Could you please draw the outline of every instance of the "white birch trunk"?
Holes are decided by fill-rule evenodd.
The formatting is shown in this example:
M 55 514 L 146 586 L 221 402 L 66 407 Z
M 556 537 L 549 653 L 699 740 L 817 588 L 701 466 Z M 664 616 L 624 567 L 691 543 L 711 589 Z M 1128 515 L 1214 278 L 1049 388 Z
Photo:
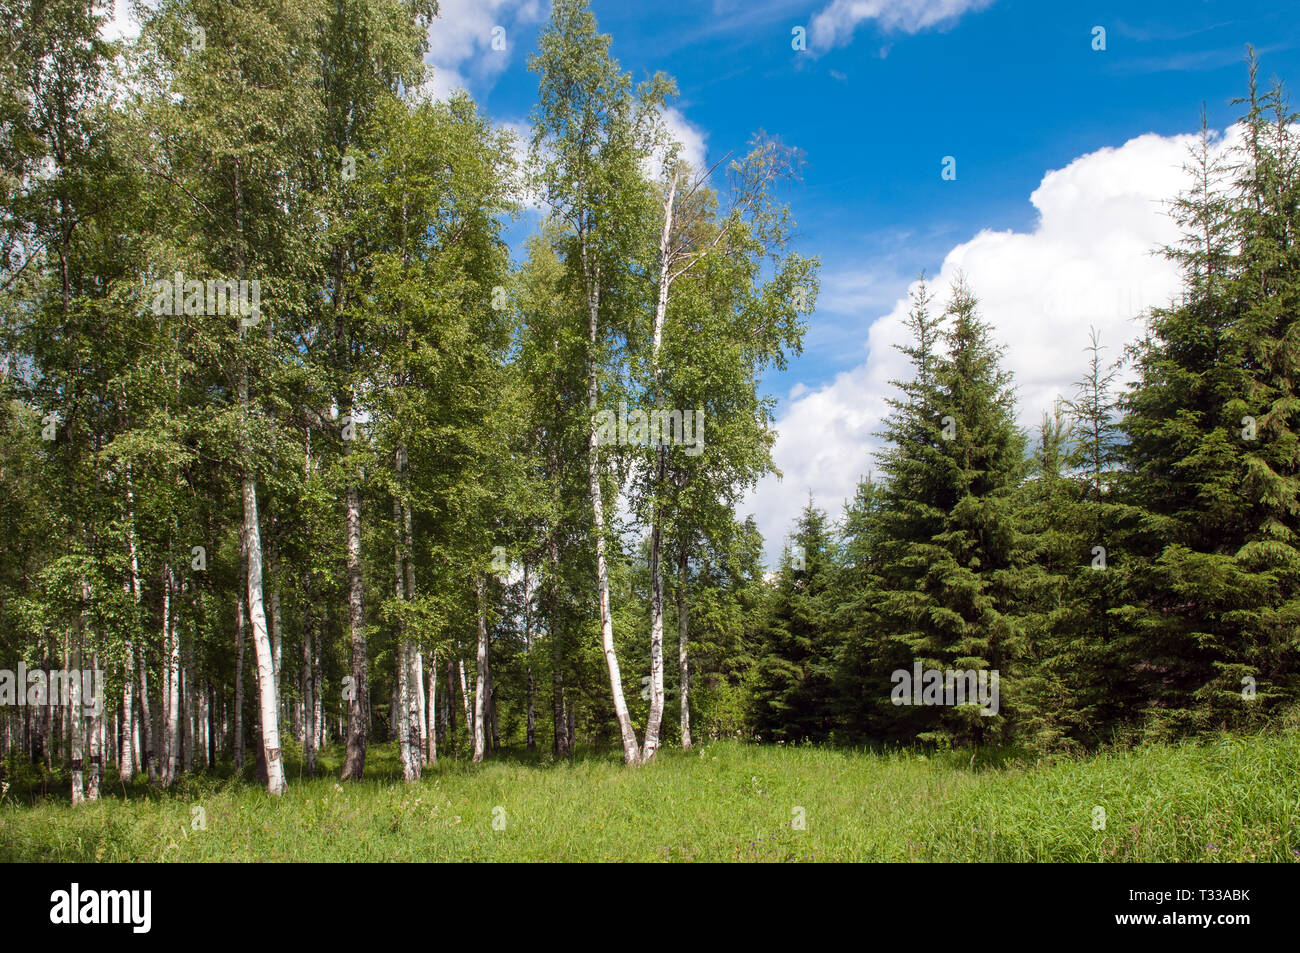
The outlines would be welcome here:
M 163 579 L 164 590 L 163 609 L 165 672 L 164 734 L 166 749 L 166 756 L 163 774 L 163 784 L 168 787 L 178 778 L 181 758 L 180 715 L 180 648 L 175 619 L 178 612 L 172 609 L 172 601 L 180 602 L 175 590 L 174 574 L 169 564 L 164 564 Z
M 664 706 L 664 675 L 663 652 L 664 622 L 662 558 L 663 531 L 661 506 L 656 498 L 651 505 L 651 543 L 650 566 L 651 584 L 650 685 L 650 705 L 641 759 L 643 763 L 652 760 L 658 750 Z M 663 226 L 660 243 L 658 291 L 654 318 L 652 360 L 655 401 L 659 400 L 661 377 L 660 354 L 670 286 L 670 244 L 677 176 L 672 176 L 668 186 L 663 215 Z M 655 477 L 650 491 L 656 497 L 662 489 L 666 470 L 667 448 L 660 433 L 656 446 Z
M 599 389 L 598 385 L 596 353 L 598 342 L 599 284 L 597 279 L 589 284 L 587 299 L 589 315 L 589 342 L 591 350 L 588 360 L 588 410 L 589 414 L 588 453 L 589 492 L 593 515 L 596 551 L 596 562 L 602 650 L 606 661 L 613 704 L 620 731 L 625 763 L 636 764 L 640 761 L 639 746 L 626 704 L 613 633 L 610 600 L 609 573 L 606 554 L 606 528 L 600 479 L 601 473 L 598 433 L 596 419 Z M 585 233 L 580 242 L 584 275 L 590 276 Z
M 419 744 L 418 749 L 421 760 L 427 762 L 427 708 L 424 681 L 424 675 L 423 652 L 416 650 L 414 654 L 414 679 L 413 690 L 417 701 L 418 713 Z
M 473 761 L 477 763 L 483 760 L 485 753 L 485 725 L 487 682 L 487 663 L 488 639 L 483 575 L 479 573 L 476 579 L 477 608 L 478 612 L 476 667 L 476 686 L 474 702 L 473 731 Z
M 687 749 L 692 747 L 690 724 L 689 691 L 690 680 L 688 650 L 689 622 L 689 612 L 687 595 L 688 575 L 688 567 L 686 551 L 684 544 L 678 558 L 678 584 L 676 597 L 678 614 L 680 693 L 680 727 L 682 748 Z
M 309 777 L 314 777 L 316 768 L 317 722 L 316 687 L 313 670 L 313 650 L 310 615 L 311 611 L 309 591 L 304 583 L 304 617 L 301 671 L 302 721 L 302 741 L 304 765 Z
M 84 720 L 82 716 L 81 663 L 80 643 L 82 636 L 81 627 L 84 622 L 84 611 L 81 620 L 72 636 L 72 642 L 66 655 L 69 660 L 68 667 L 76 677 L 70 678 L 68 705 L 62 705 L 63 699 L 58 699 L 62 709 L 68 711 L 71 763 L 71 800 L 73 805 L 79 805 L 85 801 L 83 758 L 83 746 Z M 52 703 L 54 691 L 50 690 Z
M 525 658 L 527 682 L 526 744 L 529 749 L 535 748 L 535 685 L 532 663 L 531 597 L 530 593 L 528 563 L 525 559 L 523 566 L 523 600 Z
M 282 641 L 283 631 L 282 626 L 281 593 L 277 577 L 275 587 L 271 594 L 271 639 L 273 670 L 273 682 L 277 707 L 278 711 L 281 697 Z
M 436 649 L 430 656 L 428 684 L 426 753 L 427 763 L 431 765 L 437 765 L 437 705 L 438 659 Z
M 464 659 L 460 658 L 458 662 L 458 672 L 464 713 L 464 717 L 467 734 L 472 738 L 473 734 L 474 718 L 468 683 L 465 672 Z
M 245 538 L 247 542 L 248 567 L 247 572 L 248 606 L 258 673 L 259 703 L 263 747 L 266 765 L 268 793 L 279 796 L 287 790 L 279 732 L 279 717 L 274 681 L 274 664 L 263 603 L 262 553 L 255 484 L 250 476 L 246 475 L 242 481 Z
M 352 651 L 351 663 L 352 691 L 347 708 L 346 753 L 341 780 L 360 780 L 363 774 L 366 754 L 368 690 L 367 665 L 367 649 L 365 631 L 361 553 L 361 522 L 359 490 L 354 480 L 350 479 L 346 489 L 346 544 L 350 635 Z
M 134 683 L 136 676 L 135 643 L 129 633 L 124 641 L 124 673 L 122 695 L 122 723 L 124 727 L 119 764 L 119 775 L 123 783 L 131 783 L 138 761 L 133 750 L 135 722 Z M 130 465 L 125 466 L 127 510 L 127 543 L 130 571 L 129 583 L 124 580 L 123 587 L 132 598 L 137 611 L 141 601 L 138 554 L 136 545 Z
M 103 704 L 102 687 L 98 678 L 98 652 L 93 652 L 90 658 L 90 670 L 96 673 L 92 678 L 92 691 L 96 694 L 88 699 L 83 697 L 83 708 L 76 713 L 88 730 L 89 763 L 86 778 L 86 800 L 91 801 L 99 801 L 103 766 Z M 83 582 L 83 595 L 88 600 L 90 596 L 89 586 Z M 87 705 L 90 710 L 90 716 L 85 718 Z

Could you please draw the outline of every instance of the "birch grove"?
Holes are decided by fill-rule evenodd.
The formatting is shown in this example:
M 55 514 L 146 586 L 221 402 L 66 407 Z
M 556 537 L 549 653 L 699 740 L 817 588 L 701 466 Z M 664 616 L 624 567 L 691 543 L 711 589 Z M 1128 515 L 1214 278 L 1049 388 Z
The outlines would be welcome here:
M 465 92 L 437 100 L 421 95 L 430 32 L 440 28 L 433 2 L 268 0 L 230 8 L 216 0 L 186 0 L 143 11 L 139 37 L 94 43 L 103 17 L 72 1 L 26 33 L 0 78 L 15 98 L 14 180 L 0 197 L 0 303 L 23 321 L 4 325 L 0 469 L 13 492 L 0 509 L 14 542 L 0 561 L 3 669 L 93 675 L 67 683 L 73 694 L 0 710 L 0 740 L 61 775 L 77 804 L 121 785 L 175 785 L 189 772 L 236 775 L 278 797 L 301 776 L 370 777 L 369 750 L 392 738 L 403 782 L 415 784 L 451 757 L 482 764 L 517 746 L 544 760 L 571 759 L 615 743 L 630 766 L 651 762 L 666 745 L 692 745 L 692 704 L 718 725 L 713 661 L 694 662 L 692 640 L 713 638 L 717 617 L 695 610 L 696 594 L 738 605 L 760 582 L 757 568 L 717 586 L 717 566 L 742 532 L 731 508 L 770 463 L 767 409 L 756 393 L 756 373 L 797 345 L 816 264 L 782 252 L 790 231 L 770 195 L 791 153 L 762 138 L 736 163 L 688 168 L 664 121 L 676 88 L 663 74 L 636 85 L 617 65 L 585 1 L 556 0 L 530 65 L 540 83 L 530 140 L 491 122 Z M 652 441 L 611 440 L 601 421 L 621 404 L 701 422 L 691 448 L 665 431 Z M 520 258 L 505 239 L 530 203 L 544 211 Z M 691 346 L 702 334 L 732 341 L 715 360 Z M 664 657 L 675 625 L 677 665 Z

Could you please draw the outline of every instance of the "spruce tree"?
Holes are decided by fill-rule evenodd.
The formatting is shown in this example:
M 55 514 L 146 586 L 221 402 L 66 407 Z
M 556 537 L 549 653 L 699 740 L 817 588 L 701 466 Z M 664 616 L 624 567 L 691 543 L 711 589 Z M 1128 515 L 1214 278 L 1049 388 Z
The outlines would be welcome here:
M 754 725 L 761 740 L 783 741 L 828 740 L 834 729 L 832 696 L 835 650 L 832 639 L 829 597 L 835 570 L 832 533 L 825 513 L 809 501 L 800 515 L 773 585 L 767 618 L 754 671 Z
M 930 318 L 928 290 L 920 286 L 909 319 L 914 342 L 902 350 L 912 359 L 916 377 L 902 386 L 904 398 L 894 398 L 883 436 L 890 442 L 878 459 L 887 479 L 880 511 L 880 609 L 883 640 L 877 662 L 884 670 L 911 669 L 917 661 L 924 669 L 992 671 L 1008 676 L 1021 648 L 1021 630 L 1015 618 L 1017 588 L 1023 577 L 1023 559 L 1016 529 L 1013 492 L 1024 473 L 1024 436 L 1014 423 L 1014 395 L 1010 374 L 1000 367 L 1001 349 L 992 343 L 990 329 L 977 312 L 977 301 L 963 282 L 956 283 L 942 320 Z M 1010 682 L 1000 680 L 1002 715 L 986 716 L 970 703 L 953 710 L 930 708 L 903 709 L 896 723 L 925 740 L 943 743 L 970 740 L 980 743 L 991 737 L 990 729 L 1004 727 Z

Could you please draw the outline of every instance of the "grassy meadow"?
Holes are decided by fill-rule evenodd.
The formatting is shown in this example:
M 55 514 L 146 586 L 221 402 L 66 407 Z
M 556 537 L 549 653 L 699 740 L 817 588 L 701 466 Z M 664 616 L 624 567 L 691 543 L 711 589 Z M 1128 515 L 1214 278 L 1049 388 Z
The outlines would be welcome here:
M 1142 747 L 1084 758 L 1035 759 L 988 752 L 888 753 L 714 742 L 689 751 L 665 750 L 656 765 L 628 770 L 612 757 L 592 755 L 561 764 L 502 752 L 483 765 L 445 758 L 416 785 L 401 783 L 394 745 L 372 746 L 364 783 L 337 783 L 338 750 L 326 754 L 320 779 L 301 778 L 295 763 L 285 797 L 273 800 L 248 778 L 188 776 L 169 792 L 143 784 L 123 789 L 111 773 L 102 800 L 73 810 L 60 786 L 57 795 L 12 783 L 0 802 L 0 861 L 1123 861 L 1300 861 L 1300 734 L 1291 732 Z M 1105 808 L 1105 829 L 1097 829 L 1095 808 Z

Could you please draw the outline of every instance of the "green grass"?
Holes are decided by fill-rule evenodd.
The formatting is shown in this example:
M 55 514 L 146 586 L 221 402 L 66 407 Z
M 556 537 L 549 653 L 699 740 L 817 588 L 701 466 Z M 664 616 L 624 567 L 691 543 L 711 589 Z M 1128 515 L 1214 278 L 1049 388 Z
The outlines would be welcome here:
M 246 780 L 191 777 L 167 793 L 142 785 L 75 809 L 64 800 L 5 797 L 0 807 L 0 860 L 7 861 L 793 861 L 1300 861 L 1300 733 L 1278 735 L 1223 736 L 1198 743 L 1152 746 L 1083 759 L 971 761 L 971 754 L 870 753 L 806 747 L 761 747 L 713 742 L 690 752 L 664 751 L 657 765 L 631 770 L 604 756 L 553 765 L 506 756 L 479 766 L 446 759 L 414 786 L 397 781 L 392 746 L 373 746 L 367 766 L 375 778 L 347 786 L 336 782 L 337 752 L 324 761 L 331 774 L 311 782 L 291 775 L 290 791 L 274 800 Z M 1106 808 L 1105 830 L 1093 829 L 1093 809 Z M 194 807 L 206 814 L 206 830 L 193 830 Z M 793 828 L 796 807 L 802 808 L 807 829 Z M 492 827 L 496 808 L 506 823 L 503 831 Z

